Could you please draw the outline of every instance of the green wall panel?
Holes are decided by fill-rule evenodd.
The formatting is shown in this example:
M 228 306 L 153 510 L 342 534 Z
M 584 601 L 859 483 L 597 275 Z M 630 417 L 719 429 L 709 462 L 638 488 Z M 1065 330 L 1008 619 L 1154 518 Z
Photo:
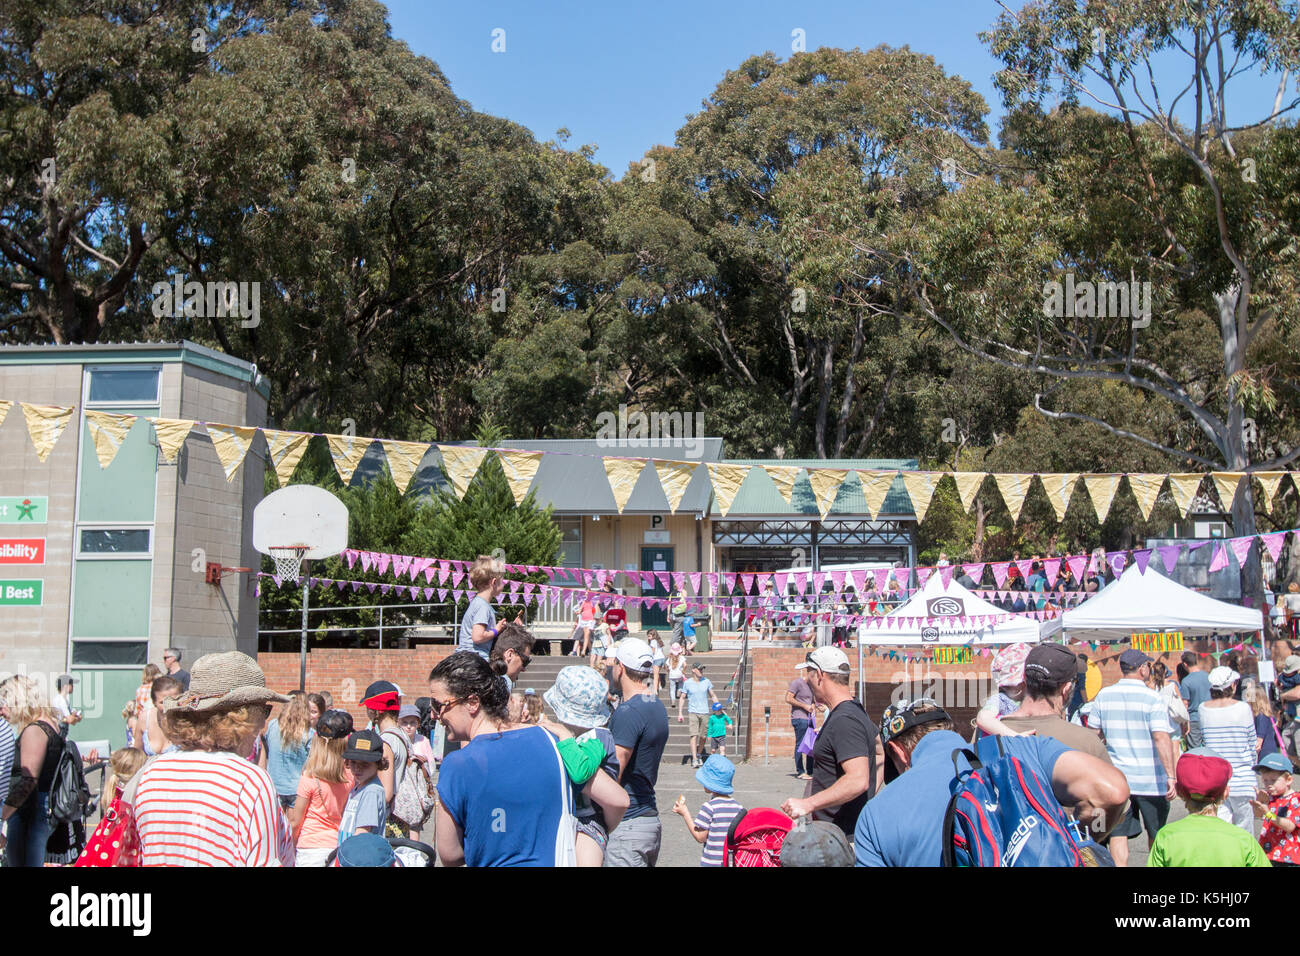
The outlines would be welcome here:
M 71 637 L 136 637 L 146 640 L 150 632 L 150 604 L 152 560 L 82 560 L 74 562 L 74 604 Z
M 157 452 L 152 440 L 152 427 L 142 416 L 158 416 L 158 409 L 131 408 L 119 410 L 141 416 L 128 433 L 111 464 L 101 469 L 88 425 L 83 424 L 79 513 L 79 520 L 83 522 L 153 522 L 155 515 Z M 120 411 L 116 409 L 101 409 L 107 411 Z
M 71 671 L 78 681 L 70 704 L 83 712 L 83 720 L 74 726 L 69 735 L 78 742 L 109 739 L 113 750 L 125 746 L 126 726 L 121 714 L 123 707 L 133 699 L 140 683 L 141 669 L 117 670 L 81 669 L 75 668 Z M 98 789 L 98 778 L 92 781 L 92 789 Z M 105 759 L 108 754 L 100 752 Z

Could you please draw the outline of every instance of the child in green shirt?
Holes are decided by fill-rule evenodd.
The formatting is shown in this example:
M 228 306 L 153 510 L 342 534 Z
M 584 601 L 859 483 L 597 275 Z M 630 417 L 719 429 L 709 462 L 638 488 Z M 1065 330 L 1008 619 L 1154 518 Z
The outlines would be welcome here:
M 1181 755 L 1176 766 L 1176 788 L 1188 811 L 1188 817 L 1167 825 L 1158 832 L 1152 844 L 1147 863 L 1148 867 L 1266 867 L 1270 864 L 1262 849 L 1249 833 L 1218 817 L 1219 805 L 1227 794 L 1233 770 L 1230 762 L 1201 748 Z
M 708 739 L 711 752 L 725 756 L 727 727 L 735 722 L 724 712 L 722 704 L 714 702 L 707 722 L 706 735 Z

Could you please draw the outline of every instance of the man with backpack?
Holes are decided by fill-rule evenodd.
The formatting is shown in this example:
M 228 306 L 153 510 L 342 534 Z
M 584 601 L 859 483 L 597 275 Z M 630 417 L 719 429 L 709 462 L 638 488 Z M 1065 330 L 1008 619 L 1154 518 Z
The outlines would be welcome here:
M 862 811 L 855 830 L 855 854 L 858 866 L 939 866 L 945 863 L 945 827 L 954 795 L 973 788 L 969 744 L 954 732 L 951 717 L 932 700 L 901 701 L 885 711 L 881 731 L 886 753 L 885 777 L 891 781 Z M 988 833 L 999 846 L 996 863 L 988 854 L 975 859 L 975 865 L 1035 865 L 1046 858 L 1047 849 L 1058 849 L 1060 858 L 1068 857 L 1074 839 L 1065 832 L 1060 806 L 1074 806 L 1076 818 L 1103 832 L 1118 823 L 1127 807 L 1128 789 L 1122 773 L 1092 756 L 1067 748 L 1056 739 L 1032 737 L 987 737 L 977 746 L 978 762 L 993 772 L 1010 766 L 1013 781 L 1023 777 L 1026 786 L 1050 791 L 1046 807 L 1040 798 L 1007 785 L 994 803 L 985 792 L 980 795 Z M 1029 813 L 1019 808 L 1034 808 L 1035 821 L 1028 822 Z

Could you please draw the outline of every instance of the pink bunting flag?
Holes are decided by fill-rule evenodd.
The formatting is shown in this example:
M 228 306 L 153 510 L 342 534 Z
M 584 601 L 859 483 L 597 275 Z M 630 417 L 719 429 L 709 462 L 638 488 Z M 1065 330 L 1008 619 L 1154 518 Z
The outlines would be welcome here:
M 440 601 L 445 601 L 447 596 L 447 589 L 443 588 L 437 589 L 437 594 Z
M 956 568 L 951 565 L 946 565 L 938 567 L 941 582 L 945 590 L 950 587 Z
M 390 592 L 392 586 L 388 584 L 384 584 L 380 586 L 380 590 L 382 595 L 387 596 Z
M 444 561 L 438 563 L 438 583 L 444 585 L 448 583 L 448 579 L 450 575 L 450 567 L 448 563 Z
M 661 586 L 666 590 L 671 590 L 671 580 L 668 572 L 660 571 L 656 571 L 655 576 Z
M 1227 551 L 1223 544 L 1219 543 L 1216 548 L 1208 570 L 1212 573 L 1227 567 L 1228 563 Z
M 986 565 L 983 561 L 978 563 L 962 564 L 962 571 L 967 575 L 977 584 L 981 582 L 983 574 Z
M 351 549 L 344 549 L 343 556 L 346 564 L 349 569 L 353 569 L 358 557 L 358 551 Z
M 372 566 L 373 562 L 371 553 L 362 551 L 359 556 L 363 572 L 368 572 Z
M 912 570 L 910 567 L 900 567 L 893 569 L 892 573 L 894 578 L 898 583 L 901 588 L 907 588 Z
M 1140 549 L 1133 552 L 1134 559 L 1135 563 L 1138 567 L 1140 574 L 1145 574 L 1152 553 L 1152 549 Z
M 813 585 L 814 593 L 820 594 L 824 585 L 826 578 L 825 572 L 812 572 L 811 578 Z
M 709 587 L 711 593 L 715 594 L 719 593 L 719 575 L 715 572 L 709 572 L 704 575 L 704 579 Z
M 1122 551 L 1106 552 L 1106 562 L 1117 577 L 1122 574 L 1127 562 L 1126 554 Z
M 337 591 L 341 592 L 345 591 L 348 584 L 348 582 L 339 580 L 341 581 L 335 581 L 335 586 Z
M 1059 558 L 1050 558 L 1044 560 L 1043 565 L 1044 572 L 1047 578 L 1049 587 L 1054 587 L 1058 577 L 1062 560 Z
M 686 577 L 684 572 L 671 572 L 671 575 L 675 588 L 680 591 L 684 591 L 686 586 Z
M 776 591 L 783 597 L 787 592 L 789 576 L 786 572 L 778 572 L 774 574 L 774 579 L 776 587 Z
M 402 555 L 392 555 L 393 574 L 397 576 L 404 576 L 409 570 L 413 559 L 411 557 Z
M 688 574 L 688 576 L 693 593 L 697 596 L 701 594 L 700 584 L 702 575 L 701 572 L 693 572 Z
M 1286 532 L 1278 532 L 1260 536 L 1260 537 L 1272 560 L 1276 563 L 1282 549 Z
M 1087 566 L 1087 556 L 1072 556 L 1065 559 L 1068 566 L 1075 577 L 1077 583 L 1081 583 L 1083 577 Z
M 830 577 L 833 588 L 838 594 L 843 590 L 846 575 L 846 571 L 830 571 Z
M 1033 562 L 1032 559 L 1022 559 L 1014 562 L 1019 570 L 1023 580 L 1027 581 L 1032 569 Z
M 1252 545 L 1254 540 L 1254 537 L 1239 537 L 1230 539 L 1229 543 L 1233 553 L 1237 559 L 1239 566 L 1244 567 Z
M 875 569 L 872 573 L 874 578 L 875 588 L 876 592 L 883 592 L 886 590 L 890 569 Z
M 1010 562 L 996 562 L 991 564 L 993 575 L 998 588 L 1004 587 L 1009 572 Z
M 916 571 L 919 582 L 923 588 L 933 571 L 933 568 L 927 567 L 917 567 Z
M 798 571 L 793 576 L 796 592 L 800 594 L 806 593 L 808 585 L 809 575 L 807 571 Z
M 390 554 L 378 554 L 376 564 L 378 573 L 382 574 L 386 573 L 394 556 Z
M 451 582 L 453 587 L 458 587 L 465 576 L 462 568 L 458 566 L 454 568 L 451 577 Z
M 867 572 L 864 570 L 856 570 L 848 573 L 855 590 L 860 596 L 866 589 L 866 576 Z

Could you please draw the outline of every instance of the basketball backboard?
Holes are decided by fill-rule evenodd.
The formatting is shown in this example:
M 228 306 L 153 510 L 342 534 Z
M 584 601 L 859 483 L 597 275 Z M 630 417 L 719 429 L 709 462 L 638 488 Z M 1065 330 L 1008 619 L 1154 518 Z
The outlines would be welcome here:
M 304 560 L 317 560 L 334 556 L 347 547 L 348 529 L 348 511 L 343 502 L 329 491 L 312 485 L 289 485 L 270 494 L 255 507 L 253 518 L 253 545 L 260 553 L 269 554 L 274 547 L 305 546 Z

